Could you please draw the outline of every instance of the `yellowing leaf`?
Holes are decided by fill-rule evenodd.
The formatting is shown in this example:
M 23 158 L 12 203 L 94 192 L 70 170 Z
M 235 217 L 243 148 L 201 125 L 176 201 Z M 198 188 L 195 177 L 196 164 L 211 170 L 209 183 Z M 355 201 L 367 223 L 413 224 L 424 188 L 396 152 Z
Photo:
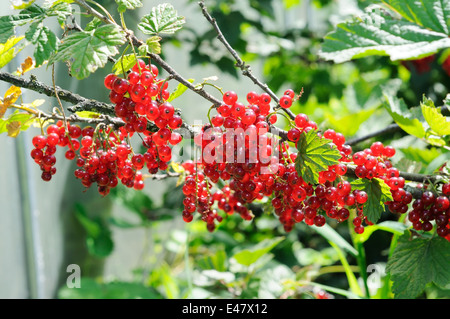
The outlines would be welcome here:
M 23 36 L 18 37 L 12 36 L 4 43 L 0 44 L 0 68 L 2 68 L 6 65 L 23 49 L 24 45 L 15 46 L 20 41 L 25 37 Z
M 3 101 L 0 102 L 0 117 L 1 119 L 4 115 L 9 106 L 14 103 L 21 94 L 21 90 L 20 88 L 15 86 L 11 86 L 5 93 Z
M 77 115 L 82 118 L 96 118 L 100 117 L 100 113 L 98 113 L 90 111 L 78 111 L 80 112 L 76 112 L 76 116 Z
M 34 62 L 32 58 L 28 56 L 23 63 L 22 62 L 19 70 L 18 68 L 18 73 L 19 71 L 22 75 L 27 72 L 33 69 L 34 67 Z
M 34 100 L 31 104 L 28 104 L 28 106 L 36 108 L 40 106 L 45 103 L 45 100 L 43 99 L 38 99 Z
M 21 123 L 22 122 L 16 121 L 12 121 L 14 122 L 7 123 L 6 126 L 8 134 L 8 136 L 16 138 L 19 133 L 20 133 Z

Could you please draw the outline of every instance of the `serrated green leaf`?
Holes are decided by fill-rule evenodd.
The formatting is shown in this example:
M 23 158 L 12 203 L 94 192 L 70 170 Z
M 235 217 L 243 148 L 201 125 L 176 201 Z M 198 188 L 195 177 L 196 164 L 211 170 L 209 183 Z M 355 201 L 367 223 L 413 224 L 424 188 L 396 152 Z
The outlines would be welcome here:
M 450 122 L 446 118 L 446 117 L 442 115 L 440 109 L 435 107 L 433 101 L 429 99 L 424 97 L 424 101 L 421 104 L 421 108 L 424 118 L 430 127 L 430 128 L 436 135 L 441 136 L 450 135 Z
M 411 135 L 415 136 L 419 138 L 424 138 L 426 134 L 426 131 L 423 124 L 407 107 L 404 101 L 395 97 L 391 96 L 386 96 L 386 103 L 383 104 L 392 117 L 397 124 L 406 132 Z
M 86 78 L 91 73 L 95 72 L 99 67 L 103 67 L 107 63 L 108 57 L 116 55 L 118 52 L 117 46 L 125 42 L 123 31 L 118 27 L 114 25 L 103 25 L 91 31 L 85 31 L 74 33 L 65 38 L 62 42 L 57 53 L 51 56 L 49 60 L 49 64 L 59 61 L 71 61 L 71 73 L 78 79 Z
M 284 237 L 275 237 L 277 238 L 266 239 L 260 242 L 253 247 L 249 249 L 245 249 L 240 251 L 233 255 L 233 258 L 240 264 L 248 267 L 257 261 L 263 256 L 273 249 L 277 245 L 284 240 Z
M 390 56 L 391 60 L 401 60 L 421 58 L 435 53 L 439 50 L 450 47 L 449 29 L 446 21 L 449 15 L 449 1 L 445 0 L 413 1 L 414 0 L 398 1 L 393 0 L 388 2 L 393 9 L 397 9 L 404 18 L 398 19 L 393 15 L 380 8 L 365 13 L 361 18 L 354 21 L 338 24 L 337 29 L 326 36 L 319 55 L 324 58 L 339 63 L 372 55 L 385 55 Z
M 331 144 L 331 141 L 327 139 L 318 137 L 316 130 L 311 130 L 306 133 L 302 133 L 297 144 L 298 153 L 295 162 L 295 168 L 298 174 L 303 178 L 305 182 L 312 184 L 317 184 L 319 177 L 319 173 L 328 170 L 329 167 L 338 163 L 338 160 L 342 157 L 334 144 Z
M 17 46 L 15 45 L 20 42 L 24 37 L 25 36 L 16 37 L 14 36 L 10 38 L 5 42 L 6 43 L 0 44 L 0 68 L 2 68 L 6 65 L 23 49 L 24 45 L 15 47 Z
M 143 6 L 142 2 L 139 0 L 115 0 L 118 6 L 122 6 L 129 10 L 132 10 Z
M 400 14 L 407 20 L 423 27 L 440 32 L 448 34 L 450 29 L 449 27 L 450 11 L 449 1 L 447 0 L 418 1 L 412 0 L 381 0 L 384 2 Z
M 406 232 L 399 240 L 397 245 L 391 257 L 388 261 L 386 271 L 390 273 L 393 283 L 392 290 L 396 298 L 403 299 L 414 299 L 423 291 L 428 284 L 433 283 L 442 288 L 449 288 L 450 278 L 450 267 L 448 267 L 450 258 L 450 242 L 443 238 L 437 236 L 430 238 L 410 238 L 409 232 Z
M 138 50 L 141 55 L 156 54 L 160 54 L 161 52 L 161 45 L 160 40 L 161 42 L 161 37 L 157 36 L 153 36 L 148 39 L 147 39 L 145 44 L 141 45 Z
M 368 199 L 364 206 L 363 212 L 369 221 L 376 223 L 381 216 L 382 212 L 385 210 L 384 203 L 393 200 L 390 190 L 389 186 L 382 180 L 378 178 L 373 178 L 371 179 L 357 179 L 351 183 L 352 189 L 356 189 L 365 191 L 368 195 Z
M 41 23 L 33 23 L 29 28 L 25 34 L 26 39 L 31 42 L 35 45 L 34 57 L 35 59 L 36 67 L 41 66 L 44 62 L 48 60 L 52 53 L 56 51 L 58 47 L 58 40 L 56 36 L 49 28 L 45 26 Z
M 117 75 L 125 73 L 131 69 L 136 63 L 136 56 L 133 54 L 129 54 L 121 57 L 116 61 L 112 69 L 113 72 Z
M 5 42 L 10 36 L 14 35 L 14 31 L 15 27 L 20 26 L 27 24 L 42 22 L 47 17 L 57 16 L 59 20 L 64 20 L 68 15 L 72 14 L 71 7 L 68 3 L 61 3 L 53 4 L 53 5 L 45 3 L 44 8 L 34 3 L 21 10 L 19 14 L 4 16 L 0 17 L 0 42 Z
M 170 95 L 167 101 L 170 102 L 181 96 L 185 91 L 186 93 L 187 87 L 181 83 L 179 83 L 176 88 Z M 192 83 L 194 82 L 194 79 L 188 79 L 189 82 Z
M 164 3 L 152 8 L 151 13 L 143 17 L 137 27 L 145 34 L 151 35 L 164 34 L 172 34 L 181 28 L 185 21 L 184 17 L 178 16 L 176 11 L 172 5 L 167 3 Z
M 103 23 L 99 18 L 95 17 L 90 21 L 90 22 L 86 24 L 85 31 L 91 31 L 96 29 L 97 28 Z
M 3 43 L 7 41 L 10 37 L 14 36 L 14 32 L 15 24 L 11 21 L 10 16 L 3 16 L 1 17 L 0 18 L 0 42 Z

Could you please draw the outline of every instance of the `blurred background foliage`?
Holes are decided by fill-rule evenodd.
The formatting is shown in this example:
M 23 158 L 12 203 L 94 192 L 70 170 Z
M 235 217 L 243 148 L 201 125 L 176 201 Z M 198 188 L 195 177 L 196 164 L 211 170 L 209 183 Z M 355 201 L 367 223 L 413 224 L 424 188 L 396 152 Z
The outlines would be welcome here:
M 162 200 L 157 204 L 146 191 L 138 192 L 119 186 L 111 195 L 113 204 L 125 207 L 127 214 L 90 217 L 83 203 L 76 203 L 75 217 L 84 230 L 88 256 L 83 263 L 82 289 L 69 289 L 64 284 L 57 294 L 59 298 L 334 298 L 353 297 L 339 254 L 344 250 L 330 246 L 326 236 L 320 235 L 315 228 L 299 223 L 290 234 L 285 233 L 273 213 L 263 204 L 253 207 L 256 219 L 249 223 L 236 216 L 227 217 L 214 233 L 209 233 L 202 222 L 183 223 L 181 217 L 183 195 L 175 181 L 167 181 Z M 382 129 L 393 122 L 383 105 L 386 92 L 404 99 L 409 107 L 417 106 L 424 94 L 435 101 L 442 101 L 447 94 L 450 78 L 443 65 L 447 53 L 443 52 L 426 61 L 391 62 L 388 57 L 369 57 L 337 65 L 319 59 L 317 54 L 323 38 L 338 23 L 358 16 L 373 1 L 339 0 L 219 0 L 205 2 L 211 14 L 216 20 L 230 44 L 278 95 L 288 88 L 304 93 L 292 108 L 293 113 L 305 113 L 323 128 L 332 128 L 343 133 L 349 139 Z M 188 49 L 189 66 L 195 67 L 212 66 L 219 77 L 225 74 L 237 79 L 242 77 L 232 58 L 216 39 L 216 33 L 204 20 L 189 23 L 173 37 L 163 39 L 163 55 L 178 48 Z M 130 282 L 103 277 L 97 271 L 89 272 L 90 266 L 108 257 L 114 249 L 113 231 L 117 228 L 128 229 L 142 228 L 146 235 L 140 265 L 134 269 Z M 449 158 L 447 151 L 421 143 L 401 132 L 378 137 L 384 144 L 393 144 L 399 151 L 395 160 L 415 162 L 422 173 Z M 367 264 L 385 266 L 391 236 L 388 232 L 375 232 L 365 244 Z M 178 12 L 189 19 L 188 12 L 200 11 L 195 0 L 190 0 L 177 7 Z M 350 243 L 348 224 L 333 224 L 333 228 Z M 137 11 L 127 16 L 127 25 L 132 29 L 139 19 Z M 439 296 L 439 292 L 432 287 L 426 292 L 429 296 Z M 350 254 L 346 254 L 350 266 L 357 263 Z M 374 140 L 368 140 L 354 148 L 364 148 Z M 396 218 L 390 214 L 384 214 L 381 221 Z M 256 90 L 249 81 L 246 91 Z M 110 1 L 99 2 L 109 9 Z M 379 287 L 374 277 L 374 294 Z M 349 266 L 357 275 L 358 268 Z M 279 117 L 279 124 L 283 125 L 283 118 Z

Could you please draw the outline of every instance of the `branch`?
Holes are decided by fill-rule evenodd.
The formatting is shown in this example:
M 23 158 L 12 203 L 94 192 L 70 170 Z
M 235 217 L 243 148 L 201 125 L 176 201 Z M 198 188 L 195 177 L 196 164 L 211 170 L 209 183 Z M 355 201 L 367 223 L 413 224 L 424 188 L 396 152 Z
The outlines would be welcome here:
M 68 109 L 73 112 L 84 110 L 95 111 L 104 114 L 114 116 L 114 108 L 109 104 L 95 100 L 86 98 L 74 93 L 56 86 L 59 98 L 64 101 L 65 101 L 76 105 Z M 0 72 L 0 80 L 15 85 L 15 86 L 31 90 L 50 97 L 55 97 L 54 88 L 51 87 L 43 83 L 38 81 L 34 75 L 31 75 L 29 80 L 4 72 Z
M 382 129 L 368 134 L 364 136 L 352 139 L 346 142 L 346 144 L 352 146 L 364 141 L 365 141 L 371 138 L 387 134 L 391 134 L 393 133 L 402 131 L 402 129 L 396 124 L 392 124 Z
M 278 107 L 282 107 L 279 104 L 279 99 L 277 95 L 269 88 L 267 84 L 261 82 L 251 71 L 251 67 L 242 60 L 239 55 L 231 46 L 223 35 L 216 21 L 208 12 L 203 0 L 198 3 L 201 8 L 203 14 L 207 20 L 213 27 L 218 35 L 217 36 L 218 40 L 221 42 L 234 58 L 236 62 L 236 67 L 240 68 L 243 75 L 251 79 L 255 85 L 259 86 L 262 90 L 269 94 L 273 100 L 277 103 Z M 293 120 L 295 119 L 295 115 L 290 110 L 282 108 L 282 110 Z

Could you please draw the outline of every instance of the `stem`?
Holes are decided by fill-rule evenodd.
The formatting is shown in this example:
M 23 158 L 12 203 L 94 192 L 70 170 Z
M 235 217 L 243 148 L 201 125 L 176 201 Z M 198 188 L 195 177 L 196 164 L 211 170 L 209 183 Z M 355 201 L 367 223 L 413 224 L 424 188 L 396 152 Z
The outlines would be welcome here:
M 97 11 L 86 3 L 86 1 L 82 0 L 74 0 L 74 2 L 85 9 L 86 9 L 87 13 L 95 17 L 108 24 L 116 24 L 116 23 L 109 13 L 108 14 L 109 17 L 105 16 Z M 107 13 L 106 9 L 105 9 L 97 3 L 94 3 L 98 6 L 103 10 Z
M 52 66 L 52 80 L 54 92 L 54 94 L 58 102 L 60 109 L 60 111 L 63 117 L 63 120 L 64 126 L 67 132 L 67 123 L 66 116 L 64 110 L 64 108 L 58 95 L 56 86 L 55 81 L 55 68 L 53 63 Z
M 388 134 L 392 134 L 393 133 L 402 131 L 402 129 L 396 124 L 392 124 L 382 129 L 368 134 L 364 136 L 352 139 L 346 142 L 346 144 L 352 146 L 369 139 L 375 137 Z
M 277 104 L 279 107 L 279 99 L 277 95 L 269 88 L 267 84 L 261 82 L 252 72 L 250 66 L 243 61 L 237 52 L 233 49 L 224 36 L 216 21 L 209 13 L 207 9 L 203 0 L 198 3 L 201 8 L 203 14 L 207 20 L 214 28 L 217 34 L 217 39 L 221 42 L 234 58 L 236 62 L 236 66 L 241 70 L 243 75 L 249 78 L 258 86 L 264 91 L 270 95 L 271 97 Z M 288 109 L 281 108 L 291 119 L 295 119 L 295 115 Z
M 367 267 L 365 251 L 363 243 L 357 241 L 353 243 L 358 252 L 357 259 L 357 263 L 360 269 L 360 275 L 363 281 L 364 285 L 365 293 L 367 298 L 370 298 L 370 293 L 369 288 L 367 282 L 368 275 L 367 274 Z

